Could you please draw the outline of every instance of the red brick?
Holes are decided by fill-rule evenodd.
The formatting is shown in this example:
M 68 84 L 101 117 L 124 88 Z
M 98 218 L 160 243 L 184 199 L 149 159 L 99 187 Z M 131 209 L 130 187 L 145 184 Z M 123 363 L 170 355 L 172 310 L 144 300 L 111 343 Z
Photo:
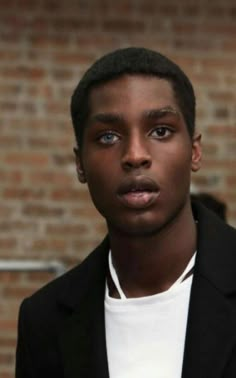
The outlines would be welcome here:
M 11 336 L 4 336 L 0 334 L 0 348 L 9 348 L 9 347 L 13 349 L 14 347 L 15 349 L 16 343 L 16 337 L 12 338 L 9 337 Z
M 2 112 L 16 112 L 18 110 L 18 106 L 15 102 L 3 100 L 4 101 L 0 101 L 0 108 Z
M 45 191 L 42 189 L 27 188 L 7 187 L 7 188 L 3 190 L 3 198 L 7 200 L 12 199 L 22 200 L 22 199 L 26 200 L 35 199 L 40 199 L 45 198 Z
M 13 96 L 13 97 L 21 93 L 22 91 L 22 86 L 17 83 L 0 83 L 0 93 L 4 93 L 4 97 L 9 96 Z M 1 56 L 1 50 L 0 52 L 0 58 Z M 16 55 L 17 57 L 17 52 Z
M 56 49 L 60 48 L 62 49 L 67 48 L 69 42 L 69 38 L 68 36 L 52 35 L 48 35 L 38 34 L 40 35 L 35 35 L 30 37 L 29 39 L 31 43 L 33 48 L 45 48 Z
M 54 153 L 53 155 L 53 159 L 56 165 L 62 166 L 70 164 L 75 165 L 75 159 L 74 155 L 70 154 Z
M 20 272 L 2 271 L 0 274 L 0 280 L 1 284 L 11 283 L 18 282 L 22 279 L 22 273 Z
M 55 187 L 60 186 L 67 186 L 69 191 L 69 187 L 73 182 L 74 181 L 72 175 L 69 175 L 67 172 L 63 171 L 59 171 L 59 172 L 51 170 L 52 171 L 46 170 L 44 171 L 30 172 L 29 175 L 29 179 L 32 183 L 36 184 L 43 185 L 43 186 L 47 184 L 52 185 Z
M 208 92 L 208 94 L 209 98 L 214 101 L 218 101 L 221 103 L 226 102 L 227 104 L 231 102 L 235 103 L 236 99 L 236 96 L 234 91 L 227 90 L 215 91 L 217 90 L 212 90 Z
M 45 253 L 48 257 L 50 252 L 51 253 L 55 256 L 54 257 L 59 255 L 60 254 L 66 254 L 67 242 L 62 236 L 63 235 L 59 235 L 57 240 L 55 238 L 50 236 L 48 239 L 34 239 L 28 247 L 31 253 L 36 253 L 37 256 L 41 256 L 44 257 Z
M 236 175 L 230 175 L 226 177 L 226 182 L 229 187 L 233 187 L 232 186 L 236 187 Z
M 6 352 L 4 354 L 4 352 L 0 350 L 0 365 L 8 365 L 12 363 L 13 363 L 14 359 L 14 353 Z
M 222 23 L 222 21 L 218 22 L 210 23 L 203 25 L 201 29 L 204 34 L 206 33 L 210 33 L 216 36 L 219 35 L 221 35 L 221 37 L 227 36 L 227 38 L 231 38 L 234 39 L 234 35 L 236 34 L 236 27 L 235 22 L 232 22 Z M 217 9 L 218 14 L 222 17 L 222 12 L 221 14 L 222 9 Z
M 49 101 L 45 104 L 45 109 L 46 109 L 48 113 L 53 115 L 54 113 L 58 115 L 59 114 L 67 114 L 68 110 L 68 105 L 66 101 L 59 101 L 55 102 Z
M 0 135 L 0 146 L 2 150 L 4 149 L 8 150 L 8 149 L 13 147 L 17 149 L 22 147 L 22 138 L 21 138 L 18 136 L 4 135 Z
M 172 27 L 174 32 L 179 36 L 183 34 L 184 35 L 188 36 L 190 32 L 191 33 L 195 33 L 198 31 L 199 27 L 198 25 L 192 22 L 187 21 L 176 21 L 173 25 Z
M 30 148 L 43 148 L 46 150 L 50 148 L 65 149 L 66 147 L 66 151 L 67 151 L 71 149 L 71 139 L 65 136 L 60 138 L 53 136 L 49 138 L 48 136 L 40 136 L 36 137 L 29 137 L 28 141 L 27 142 Z
M 234 159 L 219 159 L 215 160 L 217 159 L 210 160 L 212 159 L 208 159 L 204 161 L 204 168 L 207 169 L 224 169 L 225 171 L 225 173 L 236 169 L 236 160 Z
M 87 53 L 76 52 L 72 51 L 73 52 L 67 52 L 67 54 L 63 53 L 63 51 L 59 53 L 57 52 L 56 52 L 53 54 L 56 61 L 63 64 L 63 66 L 66 64 L 88 64 L 93 60 L 95 59 L 94 55 Z
M 201 58 L 199 61 L 201 65 L 203 70 L 208 70 L 210 71 L 215 70 L 230 71 L 235 72 L 235 60 L 230 57 L 226 57 L 213 57 Z
M 27 232 L 25 231 L 32 232 L 35 230 L 35 223 L 31 221 L 32 222 L 30 222 L 26 220 L 22 221 L 23 220 L 16 220 L 18 221 L 13 220 L 11 221 L 7 220 L 1 221 L 0 219 L 0 234 L 1 232 L 3 233 L 10 232 L 8 233 L 19 231 L 23 232 L 21 231 Z
M 28 153 L 22 152 L 15 152 L 9 153 L 5 155 L 5 162 L 14 166 L 21 165 L 26 166 L 24 165 L 34 166 L 38 166 L 40 167 L 47 166 L 49 162 L 49 156 L 45 154 L 41 153 L 37 153 L 29 151 Z
M 22 79 L 25 80 L 25 79 L 32 80 L 40 80 L 45 77 L 45 72 L 43 68 L 41 68 L 33 67 L 33 68 L 25 66 L 20 66 L 18 67 L 12 67 L 4 68 L 3 67 L 2 72 L 5 78 L 20 80 Z
M 84 29 L 88 29 L 91 31 L 97 30 L 99 24 L 97 19 L 94 17 L 89 17 L 79 18 L 79 12 L 76 17 L 72 17 L 68 18 L 64 17 L 59 17 L 59 16 L 53 20 L 50 21 L 50 26 L 54 28 L 59 31 L 63 30 L 69 33 L 83 30 Z
M 38 285 L 34 284 L 34 286 L 32 281 L 27 287 L 5 287 L 3 290 L 3 297 L 6 299 L 10 300 L 13 298 L 24 298 L 30 296 L 38 287 Z
M 27 204 L 29 205 L 25 205 L 22 210 L 22 214 L 27 216 L 34 217 L 55 217 L 59 218 L 60 217 L 64 214 L 65 210 L 62 208 L 43 205 L 37 204 Z
M 85 218 L 92 219 L 96 218 L 100 216 L 98 212 L 94 206 L 92 205 L 92 201 L 91 203 L 87 203 L 83 200 L 81 200 L 81 206 L 77 207 L 73 207 L 69 212 L 70 213 L 72 217 L 79 217 L 83 219 Z M 88 195 L 89 197 L 89 194 L 86 194 L 86 196 Z
M 195 20 L 197 17 L 201 18 L 204 12 L 204 9 L 200 7 L 196 4 L 196 5 L 189 4 L 185 6 L 182 6 L 181 9 L 181 14 L 188 17 L 194 17 Z
M 193 180 L 195 185 L 199 186 L 200 187 L 208 187 L 216 189 L 217 186 L 221 183 L 221 179 L 220 175 L 214 174 L 209 175 L 207 176 L 199 174 L 195 176 L 194 176 Z
M 17 324 L 17 320 L 15 315 L 14 318 L 15 319 L 0 319 L 0 329 L 11 331 L 12 330 L 16 330 Z
M 55 67 L 52 72 L 52 75 L 55 80 L 65 81 L 65 82 L 73 78 L 73 75 L 71 69 L 62 67 L 58 68 L 59 67 Z M 68 90 L 67 88 L 67 97 L 63 97 L 66 98 L 70 98 L 72 91 L 70 87 Z M 61 92 L 61 89 L 60 90 Z
M 19 170 L 7 171 L 9 170 L 0 170 L 0 178 L 1 182 L 7 183 L 18 184 L 22 182 L 23 176 L 23 172 L 22 172 Z
M 209 125 L 206 129 L 205 131 L 207 135 L 211 136 L 210 137 L 214 136 L 222 138 L 223 137 L 229 138 L 231 141 L 231 139 L 236 137 L 236 127 L 234 126 L 223 125 L 219 124 L 220 125 Z
M 111 32 L 118 31 L 122 33 L 133 32 L 141 33 L 144 32 L 145 28 L 145 24 L 143 20 L 142 19 L 138 20 L 126 19 L 119 18 L 115 19 L 112 19 L 114 20 L 108 19 L 103 21 L 102 26 L 103 30 L 107 32 Z
M 222 41 L 222 49 L 226 52 L 230 53 L 234 53 L 234 52 L 236 48 L 236 43 L 235 39 L 226 39 Z
M 203 143 L 203 154 L 205 160 L 206 156 L 209 156 L 216 155 L 219 150 L 219 148 L 216 144 L 210 143 Z
M 7 251 L 11 251 L 15 248 L 17 244 L 15 239 L 11 237 L 0 237 L 0 250 Z
M 65 187 L 64 188 L 58 189 L 53 190 L 51 194 L 51 198 L 52 200 L 61 201 L 61 200 L 66 201 L 79 201 L 83 202 L 84 200 L 89 198 L 88 192 L 80 191 L 78 189 L 74 189 Z
M 55 235 L 60 235 L 66 238 L 73 236 L 80 236 L 82 237 L 84 233 L 88 233 L 88 228 L 86 225 L 82 224 L 48 224 L 46 228 L 46 232 L 50 235 L 52 236 Z
M 11 217 L 14 212 L 15 214 L 15 210 L 14 208 L 9 206 L 10 205 L 6 205 L 0 204 L 0 218 L 6 218 Z M 0 174 L 0 178 L 1 180 L 1 176 Z
M 25 89 L 25 93 L 32 99 L 32 97 L 36 97 L 41 96 L 46 100 L 47 98 L 51 99 L 53 95 L 53 90 L 52 86 L 46 84 L 44 85 L 36 85 L 32 84 Z
M 104 236 L 103 234 L 102 236 L 95 238 L 92 240 L 82 240 L 81 238 L 79 239 L 74 239 L 71 244 L 72 251 L 73 251 L 78 260 L 78 262 L 83 260 L 89 252 L 91 252 L 102 240 Z
M 27 280 L 28 278 L 29 282 L 38 282 L 42 285 L 47 282 L 51 281 L 54 277 L 55 279 L 55 275 L 54 273 L 46 272 L 29 272 L 27 275 Z
M 15 51 L 7 50 L 0 50 L 0 56 L 1 62 L 2 64 L 6 62 L 12 62 L 10 61 L 14 60 L 18 59 L 19 55 L 19 52 Z M 4 77 L 6 75 L 2 75 L 3 73 L 2 71 L 0 75 Z
M 1 368 L 1 378 L 13 378 L 14 376 L 14 374 L 13 369 L 9 370 L 11 369 L 7 369 L 7 371 L 2 370 L 5 368 Z

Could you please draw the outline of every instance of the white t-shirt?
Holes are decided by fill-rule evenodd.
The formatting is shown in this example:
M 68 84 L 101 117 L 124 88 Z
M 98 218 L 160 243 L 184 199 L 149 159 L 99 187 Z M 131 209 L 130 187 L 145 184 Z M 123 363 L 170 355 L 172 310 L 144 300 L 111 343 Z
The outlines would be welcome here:
M 138 298 L 126 298 L 119 285 L 118 278 L 112 265 L 110 256 L 110 270 L 114 282 L 121 292 L 122 299 L 118 299 L 110 297 L 106 286 L 105 305 L 105 318 L 107 350 L 109 371 L 110 378 L 179 378 L 181 377 L 189 301 L 192 279 L 192 275 L 183 281 L 183 277 L 190 271 L 194 264 L 195 254 L 192 258 L 182 275 L 167 291 L 155 295 Z

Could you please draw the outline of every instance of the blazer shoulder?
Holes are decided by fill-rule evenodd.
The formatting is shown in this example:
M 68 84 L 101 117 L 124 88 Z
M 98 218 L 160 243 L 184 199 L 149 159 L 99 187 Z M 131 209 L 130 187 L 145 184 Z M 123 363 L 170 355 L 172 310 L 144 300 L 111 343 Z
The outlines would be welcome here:
M 234 293 L 236 290 L 236 230 L 231 226 L 227 224 L 216 215 L 204 207 L 198 204 L 194 209 L 195 213 L 195 217 L 198 221 L 198 231 L 197 248 L 198 250 L 196 264 L 196 271 L 198 271 L 213 283 L 218 289 L 226 294 Z
M 62 275 L 51 281 L 39 289 L 29 297 L 23 300 L 23 307 L 27 302 L 27 305 L 33 308 L 37 311 L 37 308 L 45 306 L 48 308 L 56 305 L 61 302 L 70 305 L 75 297 L 79 300 L 80 296 L 84 293 L 89 286 L 90 281 L 102 275 L 106 265 L 106 260 L 109 247 L 108 246 L 107 238 L 80 263 Z

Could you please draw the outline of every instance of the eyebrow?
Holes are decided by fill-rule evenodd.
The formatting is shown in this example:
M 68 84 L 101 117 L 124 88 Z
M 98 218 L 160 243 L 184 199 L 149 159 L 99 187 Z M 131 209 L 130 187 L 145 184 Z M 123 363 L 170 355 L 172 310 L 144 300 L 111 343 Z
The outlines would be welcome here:
M 153 109 L 149 110 L 146 112 L 144 112 L 143 116 L 144 118 L 153 119 L 160 119 L 166 116 L 170 116 L 169 115 L 179 118 L 180 116 L 180 112 L 176 109 L 170 106 L 168 106 L 163 108 L 157 109 Z
M 153 109 L 146 111 L 143 112 L 141 116 L 144 119 L 161 119 L 167 116 L 173 116 L 179 118 L 180 116 L 180 112 L 176 109 L 170 106 L 169 106 L 158 109 Z M 99 122 L 106 124 L 121 122 L 125 122 L 125 119 L 123 115 L 118 113 L 98 113 L 90 117 L 90 123 Z
M 124 117 L 121 115 L 117 113 L 99 113 L 94 115 L 90 118 L 90 122 L 94 122 L 109 123 L 114 123 L 124 121 Z

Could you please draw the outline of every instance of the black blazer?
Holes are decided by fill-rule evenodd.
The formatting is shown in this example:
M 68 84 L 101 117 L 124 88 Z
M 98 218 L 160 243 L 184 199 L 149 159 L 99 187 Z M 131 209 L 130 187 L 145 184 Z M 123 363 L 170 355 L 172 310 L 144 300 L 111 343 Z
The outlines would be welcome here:
M 109 378 L 106 349 L 104 315 L 104 296 L 105 280 L 107 269 L 107 254 L 110 247 L 106 238 L 101 245 L 80 265 L 41 289 L 31 297 L 23 301 L 20 311 L 16 360 L 16 378 Z M 198 250 L 191 293 L 183 365 L 182 378 L 236 378 L 236 231 L 222 222 L 210 212 L 198 204 L 194 209 L 195 216 L 198 220 Z

